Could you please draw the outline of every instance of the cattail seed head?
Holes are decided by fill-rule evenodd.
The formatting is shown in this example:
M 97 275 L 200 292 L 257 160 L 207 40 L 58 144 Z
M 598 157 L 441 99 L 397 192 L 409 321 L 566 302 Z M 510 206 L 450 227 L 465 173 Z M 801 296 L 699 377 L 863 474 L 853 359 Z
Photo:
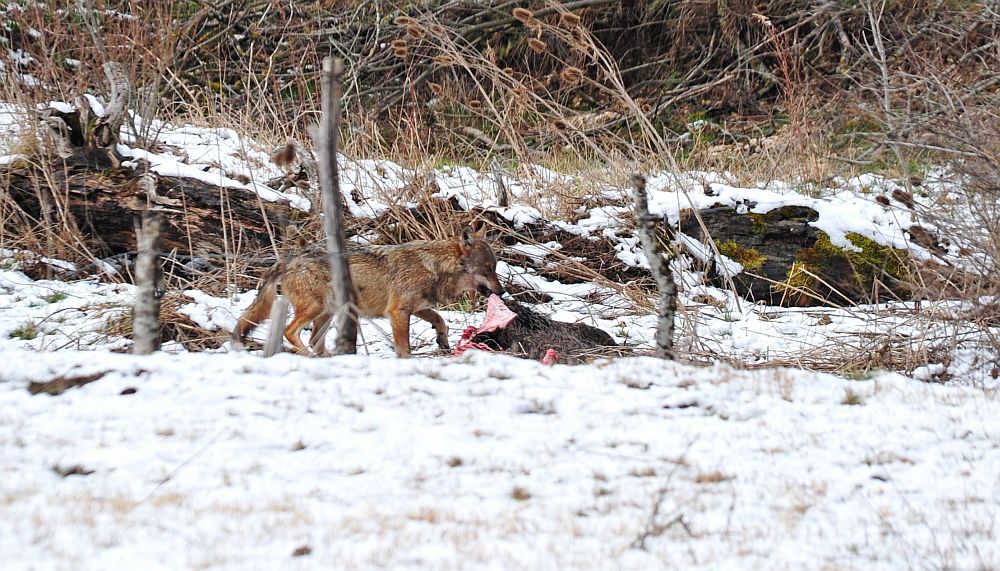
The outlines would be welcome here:
M 443 66 L 448 66 L 453 64 L 454 60 L 448 55 L 440 54 L 433 57 L 433 60 L 435 64 Z
M 418 25 L 414 24 L 406 27 L 408 36 L 418 39 L 423 38 L 426 34 L 426 30 Z
M 570 12 L 565 12 L 560 15 L 560 21 L 565 25 L 570 27 L 574 27 L 580 24 L 581 20 L 580 16 Z
M 519 21 L 526 24 L 530 21 L 534 19 L 533 13 L 529 10 L 524 8 L 518 7 L 513 10 L 512 13 L 513 17 Z
M 541 28 L 541 22 L 534 17 L 531 11 L 523 8 L 515 8 L 512 13 L 513 16 L 524 25 L 535 30 Z
M 416 24 L 415 20 L 408 16 L 402 15 L 398 17 L 394 21 L 396 25 L 404 27 L 408 27 Z
M 295 147 L 293 142 L 289 141 L 280 149 L 274 152 L 271 156 L 271 160 L 280 167 L 284 167 L 290 165 L 295 160 L 296 156 Z
M 891 197 L 895 200 L 899 202 L 909 209 L 915 209 L 915 202 L 913 196 L 908 192 L 900 189 L 896 189 L 891 192 Z
M 563 82 L 567 84 L 575 84 L 579 82 L 583 79 L 583 71 L 575 67 L 570 66 L 563 69 L 560 74 L 560 77 Z
M 543 41 L 536 38 L 528 38 L 527 43 L 529 48 L 536 53 L 543 53 L 547 49 L 547 45 Z
M 482 108 L 482 103 L 481 101 L 476 99 L 471 99 L 473 100 L 468 101 L 468 107 L 471 109 L 477 110 Z

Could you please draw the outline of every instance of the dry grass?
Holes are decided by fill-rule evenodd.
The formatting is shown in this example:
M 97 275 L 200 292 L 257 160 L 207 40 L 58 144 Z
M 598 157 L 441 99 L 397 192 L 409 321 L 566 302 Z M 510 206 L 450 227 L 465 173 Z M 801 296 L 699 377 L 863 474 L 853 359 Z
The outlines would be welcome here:
M 694 477 L 694 482 L 700 484 L 716 484 L 732 479 L 718 471 L 717 469 L 716 471 L 700 473 Z

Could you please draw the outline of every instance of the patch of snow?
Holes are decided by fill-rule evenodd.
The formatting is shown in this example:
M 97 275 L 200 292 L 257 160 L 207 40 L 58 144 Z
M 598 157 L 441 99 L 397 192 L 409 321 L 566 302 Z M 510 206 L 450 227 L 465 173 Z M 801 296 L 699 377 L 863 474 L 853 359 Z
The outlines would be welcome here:
M 1000 407 L 995 354 L 969 342 L 956 348 L 949 363 L 917 367 L 910 376 L 874 371 L 860 381 L 802 370 L 701 367 L 638 356 L 567 368 L 473 351 L 456 359 L 437 354 L 433 327 L 417 319 L 411 324 L 415 359 L 395 359 L 387 319 L 362 320 L 360 355 L 313 360 L 285 353 L 266 360 L 226 345 L 212 352 L 190 353 L 175 341 L 151 356 L 122 355 L 131 342 L 119 333 L 130 316 L 135 290 L 126 284 L 32 280 L 19 270 L 22 252 L 0 250 L 0 360 L 0 430 L 0 560 L 13 569 L 70 568 L 228 569 L 362 568 L 686 568 L 898 569 L 914 565 L 967 569 L 1000 567 L 1000 500 L 995 491 L 1000 462 Z M 732 293 L 702 285 L 686 262 L 676 261 L 682 287 L 677 341 L 691 350 L 758 365 L 780 362 L 811 366 L 814 356 L 872 354 L 874 333 L 891 331 L 908 354 L 917 354 L 926 340 L 965 336 L 963 331 L 924 327 L 911 302 L 849 308 L 777 308 L 739 301 Z M 840 242 L 851 231 L 903 248 L 909 213 L 880 206 L 868 196 L 893 189 L 891 181 L 866 175 L 826 190 L 779 182 L 739 188 L 725 172 L 650 176 L 650 205 L 655 213 L 675 222 L 682 209 L 722 204 L 763 213 L 787 204 L 809 205 L 821 214 L 815 224 Z M 122 144 L 123 155 L 150 160 L 157 172 L 252 190 L 309 209 L 307 198 L 275 191 L 260 182 L 282 174 L 267 155 L 232 130 L 155 124 L 160 144 L 175 152 L 151 153 Z M 543 295 L 535 310 L 560 321 L 594 324 L 641 353 L 650 350 L 657 317 L 628 296 L 627 284 L 559 283 L 529 268 L 499 262 L 502 281 Z M 418 173 L 394 163 L 339 157 L 343 189 L 353 216 L 382 215 Z M 620 261 L 644 268 L 646 261 L 631 231 L 629 206 L 599 206 L 552 225 L 574 235 L 610 240 Z M 525 206 L 497 207 L 493 176 L 460 166 L 433 174 L 442 195 L 468 208 L 483 207 L 522 225 L 540 220 L 539 210 Z M 178 313 L 225 337 L 257 292 L 221 297 L 188 288 Z M 572 177 L 532 167 L 533 179 L 503 178 L 512 196 L 522 203 L 547 183 L 572 184 Z M 452 344 L 484 320 L 482 312 L 442 311 Z M 99 376 L 98 380 L 55 397 L 27 392 L 32 382 Z M 559 243 L 511 246 L 540 264 Z M 678 238 L 703 262 L 712 259 L 711 250 L 683 235 Z M 600 195 L 619 203 L 625 189 L 608 187 Z M 954 311 L 952 304 L 925 304 L 922 312 Z M 0 129 L 16 111 L 0 105 Z M 272 324 L 266 321 L 251 336 L 261 341 Z M 292 557 L 304 545 L 311 554 Z
M 76 111 L 76 107 L 70 103 L 58 101 L 53 101 L 48 103 L 48 108 L 52 109 L 60 113 L 68 114 Z
M 84 97 L 87 101 L 92 111 L 96 116 L 101 117 L 105 116 L 105 107 L 103 103 L 98 99 L 94 96 L 90 94 L 84 94 Z
M 543 263 L 545 257 L 555 251 L 562 249 L 562 244 L 554 241 L 550 241 L 543 244 L 525 244 L 520 242 L 504 249 L 508 252 L 517 253 L 526 256 L 531 260 L 534 265 L 539 265 Z

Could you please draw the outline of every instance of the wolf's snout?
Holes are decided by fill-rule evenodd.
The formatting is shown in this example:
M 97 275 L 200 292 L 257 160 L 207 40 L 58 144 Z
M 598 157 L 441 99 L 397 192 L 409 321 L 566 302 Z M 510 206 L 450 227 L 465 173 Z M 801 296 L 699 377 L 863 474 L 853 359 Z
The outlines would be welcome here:
M 501 297 L 505 295 L 506 291 L 502 284 L 496 278 L 490 285 L 489 289 L 489 293 L 493 293 Z
M 497 284 L 496 286 L 479 285 L 478 292 L 484 297 L 488 298 L 491 294 L 495 294 L 499 296 L 503 296 L 506 292 L 502 285 Z
M 500 282 L 498 276 L 494 275 L 492 276 L 479 274 L 475 278 L 476 291 L 485 297 L 489 297 L 490 294 L 495 294 L 502 297 L 505 293 L 505 289 Z

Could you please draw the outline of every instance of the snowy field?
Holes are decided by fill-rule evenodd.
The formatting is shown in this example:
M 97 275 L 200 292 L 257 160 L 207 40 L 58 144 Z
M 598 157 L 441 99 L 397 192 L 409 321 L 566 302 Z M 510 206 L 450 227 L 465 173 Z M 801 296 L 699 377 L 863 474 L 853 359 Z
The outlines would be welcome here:
M 981 390 L 925 384 L 890 373 L 860 382 L 791 370 L 738 371 L 727 367 L 698 368 L 641 357 L 572 368 L 474 352 L 455 358 L 388 358 L 351 356 L 315 360 L 284 354 L 268 360 L 244 354 L 160 354 L 144 358 L 101 352 L 35 352 L 5 346 L 0 357 L 8 365 L 0 375 L 0 556 L 6 569 L 566 569 L 725 569 L 995 569 L 1000 563 L 998 476 L 1000 472 L 1000 401 Z M 29 382 L 90 375 L 100 379 L 56 397 L 28 394 Z
M 34 352 L 7 347 L 0 354 L 7 366 L 0 375 L 0 447 L 2 451 L 0 553 L 7 569 L 60 569 L 531 568 L 990 569 L 1000 565 L 998 478 L 1000 471 L 1000 401 L 975 389 L 929 385 L 891 374 L 856 382 L 790 370 L 737 371 L 727 367 L 697 368 L 642 357 L 572 368 L 474 352 L 459 358 L 399 359 L 356 356 L 317 360 L 285 355 L 266 360 L 244 354 L 194 354 L 136 357 L 99 352 Z M 99 374 L 100 380 L 56 397 L 28 394 L 28 382 Z
M 637 356 L 568 368 L 473 351 L 455 358 L 436 353 L 429 325 L 414 322 L 415 359 L 393 357 L 386 319 L 363 322 L 362 355 L 314 359 L 285 354 L 269 359 L 229 349 L 193 354 L 174 342 L 153 356 L 131 357 L 119 326 L 134 297 L 133 287 L 108 280 L 33 281 L 19 271 L 24 252 L 0 251 L 0 569 L 9 570 L 236 569 L 1000 569 L 1000 399 L 989 367 L 999 358 L 969 346 L 949 359 L 901 374 L 866 370 L 853 379 L 793 369 L 687 365 Z M 807 360 L 818 351 L 864 352 L 864 340 L 884 330 L 917 345 L 928 334 L 906 303 L 842 310 L 777 308 L 738 302 L 727 292 L 693 284 L 697 276 L 686 272 L 678 343 L 756 366 Z M 792 202 L 808 204 L 821 213 L 816 223 L 836 241 L 851 231 L 922 254 L 904 235 L 909 215 L 880 206 L 871 195 L 890 191 L 893 183 L 872 176 L 840 181 L 840 189 L 806 189 L 774 183 L 746 189 L 729 185 L 722 174 L 690 173 L 680 177 L 650 176 L 651 207 L 669 218 L 692 200 L 742 204 L 750 197 L 759 212 Z M 124 156 L 146 156 L 160 173 L 202 177 L 216 184 L 244 185 L 238 179 L 266 180 L 279 171 L 233 131 L 163 127 L 162 138 L 177 152 L 155 156 L 120 147 Z M 500 278 L 553 296 L 537 310 L 554 318 L 597 325 L 640 353 L 649 350 L 654 322 L 625 297 L 593 284 L 560 285 L 526 268 L 500 264 Z M 348 205 L 355 216 L 383 211 L 386 192 L 413 174 L 392 163 L 343 160 L 344 184 L 366 200 Z M 457 167 L 436 173 L 442 196 L 495 209 L 517 225 L 542 216 L 533 206 L 494 207 L 491 175 Z M 180 311 L 206 329 L 226 334 L 255 292 L 223 298 L 192 289 Z M 628 210 L 599 206 L 565 229 L 616 239 L 623 262 L 644 265 L 626 228 Z M 33 384 L 61 379 L 92 381 L 56 396 L 28 392 Z M 482 314 L 444 311 L 454 346 L 464 326 L 480 323 Z M 306 209 L 309 203 L 251 182 L 246 187 Z M 0 132 L 14 132 L 16 109 L 0 107 Z M 510 178 L 514 197 L 533 194 L 533 183 Z M 543 259 L 549 254 L 534 244 L 519 246 Z M 683 189 L 708 184 L 713 196 Z M 926 382 L 946 372 L 947 383 Z

